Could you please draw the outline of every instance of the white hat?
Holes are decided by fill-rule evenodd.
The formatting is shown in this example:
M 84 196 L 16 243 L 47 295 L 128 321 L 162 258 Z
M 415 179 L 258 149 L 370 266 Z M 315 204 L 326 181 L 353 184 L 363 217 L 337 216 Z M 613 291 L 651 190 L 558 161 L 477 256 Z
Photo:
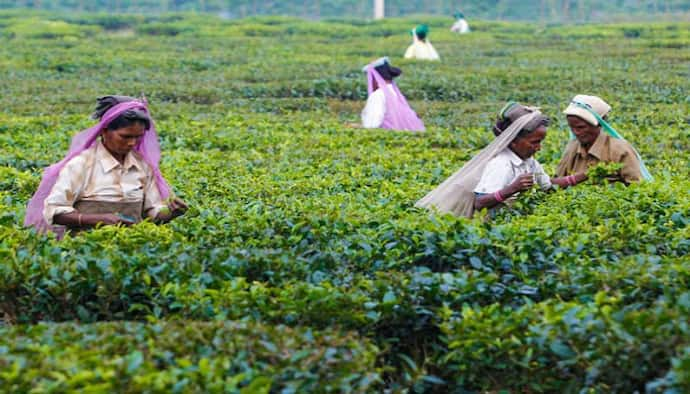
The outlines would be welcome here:
M 576 95 L 568 106 L 563 112 L 564 114 L 576 116 L 584 120 L 588 123 L 595 126 L 599 124 L 599 123 L 595 116 L 586 109 L 581 106 L 583 105 L 591 109 L 601 117 L 606 116 L 611 109 L 610 105 L 600 98 L 596 96 L 582 95 Z

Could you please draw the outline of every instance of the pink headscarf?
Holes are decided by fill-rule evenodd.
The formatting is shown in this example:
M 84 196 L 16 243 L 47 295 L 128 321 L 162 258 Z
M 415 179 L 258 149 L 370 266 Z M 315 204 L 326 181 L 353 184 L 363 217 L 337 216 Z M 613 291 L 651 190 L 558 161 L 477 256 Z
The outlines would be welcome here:
M 374 80 L 378 87 L 383 90 L 386 100 L 386 108 L 383 122 L 380 128 L 397 130 L 420 131 L 424 131 L 425 129 L 423 122 L 409 105 L 405 97 L 398 88 L 395 82 L 391 82 L 392 92 L 386 87 L 387 83 L 371 63 L 367 68 L 368 91 L 368 95 L 372 94 L 374 90 L 373 86 Z
M 94 146 L 98 137 L 112 121 L 127 110 L 141 110 L 149 115 L 150 125 L 134 149 L 152 169 L 161 198 L 165 199 L 169 197 L 171 193 L 170 187 L 160 172 L 159 164 L 161 153 L 154 123 L 145 102 L 136 100 L 120 103 L 115 105 L 104 114 L 98 124 L 81 132 L 73 137 L 69 151 L 62 160 L 50 166 L 45 168 L 41 182 L 38 189 L 29 202 L 27 206 L 24 226 L 34 226 L 40 233 L 50 230 L 60 233 L 59 229 L 48 225 L 43 216 L 44 202 L 52 190 L 63 167 L 72 159 L 84 151 Z

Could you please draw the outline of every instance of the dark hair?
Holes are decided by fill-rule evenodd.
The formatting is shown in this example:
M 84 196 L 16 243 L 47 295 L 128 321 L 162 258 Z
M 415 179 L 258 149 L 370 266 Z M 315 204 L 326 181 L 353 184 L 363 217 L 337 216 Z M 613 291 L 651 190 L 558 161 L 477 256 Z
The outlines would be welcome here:
M 498 136 L 504 131 L 515 121 L 522 116 L 534 111 L 534 109 L 527 107 L 515 102 L 508 102 L 500 112 L 497 120 L 492 130 L 496 137 Z M 522 128 L 515 138 L 521 138 L 533 132 L 541 126 L 548 126 L 550 119 L 544 115 L 541 114 Z
M 382 65 L 375 67 L 375 70 L 380 74 L 382 78 L 389 81 L 398 76 L 402 73 L 401 69 L 392 66 L 387 62 Z
M 135 109 L 131 109 L 124 112 L 114 119 L 106 126 L 106 130 L 110 131 L 119 129 L 129 127 L 137 123 L 143 124 L 145 129 L 149 129 L 151 124 L 149 116 L 145 112 Z M 111 95 L 97 98 L 98 103 L 92 117 L 95 119 L 101 119 L 109 109 L 116 105 L 124 102 L 135 101 L 138 99 L 128 96 Z
M 512 122 L 510 119 L 503 119 L 499 118 L 496 122 L 492 130 L 495 136 L 498 136 L 509 127 Z
M 146 114 L 140 111 L 134 110 L 127 110 L 111 121 L 106 127 L 106 131 L 118 130 L 116 129 L 126 128 L 138 123 L 143 125 L 145 130 L 150 128 L 150 120 Z

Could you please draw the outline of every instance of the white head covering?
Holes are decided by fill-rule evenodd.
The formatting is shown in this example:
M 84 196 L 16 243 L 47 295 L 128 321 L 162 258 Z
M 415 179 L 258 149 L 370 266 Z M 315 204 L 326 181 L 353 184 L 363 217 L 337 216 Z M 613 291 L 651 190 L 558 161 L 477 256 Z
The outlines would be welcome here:
M 383 56 L 385 57 L 381 57 L 374 61 L 366 65 L 362 68 L 362 72 L 367 73 L 370 66 L 371 67 L 378 67 L 383 65 L 387 63 L 390 64 L 389 59 L 387 56 Z
M 595 112 L 602 118 L 607 115 L 611 108 L 612 107 L 602 99 L 596 96 L 582 95 L 576 95 L 568 106 L 563 112 L 564 114 L 576 116 L 584 120 L 588 123 L 595 126 L 599 124 L 598 120 L 586 109 L 581 106 L 582 105 L 592 109 Z

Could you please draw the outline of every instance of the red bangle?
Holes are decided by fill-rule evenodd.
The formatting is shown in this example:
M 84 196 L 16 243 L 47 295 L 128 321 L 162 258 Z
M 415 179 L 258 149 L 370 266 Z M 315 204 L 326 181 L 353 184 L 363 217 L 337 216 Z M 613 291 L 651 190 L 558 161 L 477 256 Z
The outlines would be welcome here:
M 500 191 L 497 191 L 493 193 L 493 195 L 496 201 L 500 202 L 499 203 L 504 201 L 506 199 L 501 195 Z
M 569 185 L 573 186 L 577 184 L 576 180 L 574 175 L 571 175 L 567 177 L 568 183 Z

